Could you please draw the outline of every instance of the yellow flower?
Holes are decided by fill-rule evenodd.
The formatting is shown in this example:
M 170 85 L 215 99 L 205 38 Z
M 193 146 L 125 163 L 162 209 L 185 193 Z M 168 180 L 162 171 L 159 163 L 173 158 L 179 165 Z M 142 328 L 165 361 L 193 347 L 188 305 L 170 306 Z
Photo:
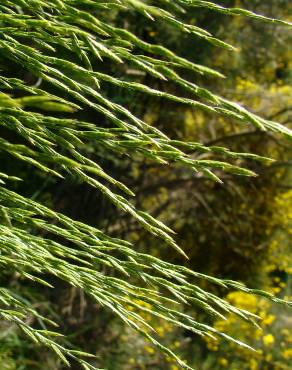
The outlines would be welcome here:
M 149 346 L 144 346 L 144 349 L 150 354 L 154 354 L 155 352 L 154 348 Z
M 259 328 L 254 330 L 253 331 L 250 335 L 251 335 L 255 338 L 253 339 L 259 340 L 262 336 L 263 334 L 262 329 Z
M 279 287 L 272 287 L 271 289 L 274 294 L 278 294 L 281 290 L 281 288 Z
M 268 334 L 263 337 L 263 342 L 265 346 L 270 346 L 274 344 L 275 340 L 273 335 L 272 334 Z
M 258 363 L 255 359 L 251 359 L 249 364 L 250 366 L 250 370 L 257 370 L 258 368 Z
M 228 365 L 228 360 L 225 358 L 219 358 L 218 362 L 219 364 L 220 365 L 224 367 L 227 367 Z
M 165 333 L 165 328 L 161 326 L 159 326 L 156 330 L 159 336 L 163 337 Z
M 282 352 L 282 356 L 286 359 L 289 360 L 287 359 L 292 359 L 292 347 L 291 349 L 287 349 Z
M 274 322 L 275 318 L 275 316 L 270 314 L 271 315 L 268 315 L 264 318 L 262 322 L 264 326 L 265 325 L 270 325 Z

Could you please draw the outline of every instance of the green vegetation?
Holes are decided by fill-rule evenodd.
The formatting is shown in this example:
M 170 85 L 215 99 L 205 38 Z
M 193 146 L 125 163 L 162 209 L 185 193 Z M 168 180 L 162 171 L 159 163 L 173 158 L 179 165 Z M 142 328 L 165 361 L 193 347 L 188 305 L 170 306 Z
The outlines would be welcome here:
M 211 2 L 195 0 L 150 1 L 118 0 L 107 2 L 96 0 L 3 0 L 0 6 L 0 200 L 0 261 L 1 267 L 0 282 L 0 361 L 4 370 L 43 369 L 58 370 L 70 365 L 74 369 L 209 369 L 288 369 L 291 357 L 288 313 L 291 266 L 291 177 L 289 113 L 291 96 L 288 41 L 291 25 L 288 21 L 290 2 L 272 0 L 272 7 L 255 0 L 254 9 L 248 10 L 249 2 L 227 1 L 224 6 Z M 269 351 L 277 340 L 279 344 L 275 351 Z M 263 332 L 258 329 L 262 317 Z

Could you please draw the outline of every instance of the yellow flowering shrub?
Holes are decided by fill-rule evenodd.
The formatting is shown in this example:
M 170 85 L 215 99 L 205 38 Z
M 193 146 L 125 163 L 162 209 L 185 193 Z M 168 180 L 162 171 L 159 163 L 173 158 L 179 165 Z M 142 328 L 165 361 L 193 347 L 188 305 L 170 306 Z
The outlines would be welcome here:
M 222 330 L 229 335 L 237 338 L 243 342 L 249 343 L 256 351 L 252 351 L 232 343 L 228 343 L 222 340 L 216 341 L 209 338 L 206 341 L 208 350 L 214 352 L 212 367 L 212 370 L 218 370 L 227 368 L 231 370 L 239 369 L 242 370 L 287 370 L 291 369 L 292 350 L 291 351 L 292 335 L 292 321 L 288 313 L 285 309 L 277 307 L 277 312 L 271 303 L 262 298 L 258 298 L 242 292 L 232 292 L 227 295 L 228 300 L 238 307 L 248 310 L 261 318 L 259 323 L 260 327 L 254 326 L 244 321 L 240 321 L 232 315 L 228 315 L 227 320 L 216 320 L 213 326 L 217 329 Z

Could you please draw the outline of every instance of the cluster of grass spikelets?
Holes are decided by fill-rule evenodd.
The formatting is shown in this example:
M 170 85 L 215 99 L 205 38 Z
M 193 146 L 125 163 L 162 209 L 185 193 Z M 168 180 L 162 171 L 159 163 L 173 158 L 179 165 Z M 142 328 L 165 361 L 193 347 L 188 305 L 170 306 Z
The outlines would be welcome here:
M 187 7 L 204 7 L 215 11 L 232 15 L 241 15 L 289 26 L 286 22 L 274 20 L 238 8 L 228 9 L 211 2 L 191 0 L 159 0 L 154 7 L 151 2 L 139 0 L 113 0 L 109 2 L 94 0 L 2 0 L 0 6 L 0 125 L 19 136 L 21 144 L 17 144 L 4 137 L 0 137 L 0 150 L 52 176 L 63 177 L 72 176 L 95 188 L 119 208 L 131 215 L 145 228 L 184 255 L 180 247 L 174 242 L 172 230 L 149 214 L 134 207 L 130 200 L 134 193 L 88 157 L 87 143 L 97 143 L 107 151 L 132 157 L 143 157 L 159 163 L 184 166 L 195 172 L 202 172 L 215 181 L 220 181 L 220 171 L 227 171 L 236 175 L 255 176 L 253 172 L 228 161 L 244 158 L 262 161 L 270 160 L 251 153 L 235 153 L 224 147 L 208 147 L 198 143 L 173 140 L 136 116 L 124 106 L 105 95 L 106 86 L 112 86 L 188 105 L 214 114 L 227 116 L 243 124 L 250 124 L 259 130 L 269 130 L 291 136 L 289 129 L 259 117 L 244 108 L 182 77 L 181 70 L 188 70 L 196 74 L 218 78 L 224 77 L 217 71 L 184 59 L 165 47 L 145 42 L 126 29 L 119 28 L 107 21 L 107 13 L 114 11 L 139 12 L 154 21 L 158 20 L 194 37 L 231 50 L 232 46 L 212 36 L 208 31 L 180 20 Z M 85 291 L 94 301 L 111 310 L 125 322 L 167 354 L 175 358 L 182 367 L 191 369 L 173 353 L 156 339 L 155 330 L 136 312 L 126 307 L 138 308 L 178 326 L 203 336 L 221 336 L 233 341 L 237 341 L 184 313 L 183 304 L 190 304 L 223 319 L 225 314 L 234 313 L 246 320 L 253 322 L 257 318 L 252 314 L 236 308 L 225 301 L 199 287 L 195 279 L 206 279 L 225 288 L 231 287 L 247 292 L 264 295 L 275 301 L 281 301 L 261 291 L 253 291 L 238 283 L 209 277 L 136 251 L 129 242 L 107 236 L 102 231 L 69 218 L 10 190 L 6 182 L 22 180 L 0 171 L 1 222 L 0 227 L 0 264 L 3 269 L 11 269 L 24 278 L 49 286 L 45 276 L 49 274 Z M 33 309 L 28 301 L 11 290 L 0 288 L 0 315 L 4 319 L 17 324 L 33 341 L 51 348 L 69 365 L 72 358 L 79 362 L 86 370 L 96 368 L 83 358 L 89 354 L 63 347 L 55 337 L 60 335 L 56 331 L 35 329 L 26 322 L 25 318 L 30 315 L 41 321 L 43 326 L 57 325 Z M 97 60 L 119 66 L 128 64 L 158 79 L 178 85 L 188 98 L 157 90 L 136 81 L 101 72 L 95 68 Z M 74 112 L 89 108 L 105 118 L 106 126 L 74 119 Z M 38 84 L 30 85 L 23 79 L 14 77 L 14 69 L 17 65 L 38 79 Z M 197 159 L 193 155 L 197 151 L 223 156 L 229 160 Z M 101 266 L 108 266 L 115 271 L 114 277 L 102 273 Z M 144 302 L 151 305 L 151 309 L 136 302 Z M 55 95 L 49 92 L 47 86 L 54 89 Z M 72 118 L 60 118 L 72 114 Z

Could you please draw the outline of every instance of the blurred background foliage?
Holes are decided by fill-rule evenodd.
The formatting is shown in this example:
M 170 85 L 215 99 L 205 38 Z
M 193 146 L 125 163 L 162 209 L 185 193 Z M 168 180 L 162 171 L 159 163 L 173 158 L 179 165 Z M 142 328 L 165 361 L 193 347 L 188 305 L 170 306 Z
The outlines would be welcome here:
M 276 162 L 266 165 L 249 162 L 244 164 L 261 175 L 253 179 L 222 174 L 224 186 L 213 182 L 201 175 L 194 175 L 179 167 L 169 169 L 138 158 L 129 162 L 125 155 L 106 157 L 99 147 L 88 148 L 94 158 L 102 159 L 104 168 L 131 188 L 139 190 L 136 200 L 136 206 L 149 209 L 150 213 L 170 225 L 177 233 L 176 239 L 190 258 L 187 262 L 192 269 L 212 275 L 242 281 L 255 288 L 264 288 L 282 297 L 291 297 L 292 169 L 291 145 L 273 135 L 235 124 L 229 119 L 220 118 L 170 102 L 162 101 L 143 95 L 134 100 L 132 95 L 116 88 L 108 88 L 107 94 L 127 106 L 150 124 L 159 127 L 171 137 L 219 147 L 226 144 L 232 151 L 251 152 L 276 158 Z M 164 44 L 176 50 L 181 55 L 201 64 L 215 67 L 228 77 L 224 80 L 204 79 L 204 84 L 224 96 L 249 107 L 253 112 L 286 125 L 291 124 L 292 101 L 290 36 L 289 30 L 239 17 L 228 17 L 197 8 L 185 15 L 187 21 L 207 29 L 223 40 L 236 46 L 236 53 L 216 48 L 199 40 L 179 37 L 173 28 L 163 27 L 134 13 L 113 12 L 111 16 L 116 23 L 133 31 L 147 41 Z M 157 319 L 156 325 L 159 336 L 193 366 L 201 365 L 200 370 L 269 370 L 292 369 L 292 320 L 285 308 L 273 305 L 260 298 L 232 291 L 227 296 L 228 301 L 262 316 L 262 329 L 252 327 L 230 316 L 227 321 L 213 320 L 213 325 L 253 345 L 259 351 L 249 352 L 230 343 L 205 341 L 189 333 L 178 330 Z M 75 334 L 68 337 L 70 341 L 97 355 L 101 363 L 110 370 L 146 369 L 177 370 L 177 365 L 169 359 L 165 358 L 129 328 L 125 328 L 112 314 L 96 306 L 75 288 L 68 289 L 59 282 L 54 291 L 33 287 L 16 277 L 8 283 L 28 295 L 38 297 L 38 309 L 55 318 L 58 311 L 66 318 L 61 324 L 63 332 Z M 75 181 L 56 180 L 35 171 L 30 174 L 28 166 L 3 155 L 0 162 L 22 176 L 31 186 L 21 190 L 23 194 L 43 202 L 70 216 L 103 228 L 114 236 L 131 238 L 141 250 L 174 262 L 184 263 L 177 255 L 162 247 L 131 220 L 128 215 L 120 214 L 101 196 L 93 190 Z M 60 370 L 64 367 L 52 354 L 38 351 L 13 327 L 1 324 L 0 339 L 0 358 L 1 370 L 24 370 L 37 369 Z M 230 1 L 220 2 L 227 6 L 241 6 L 266 15 L 289 20 L 291 5 L 290 0 L 250 1 Z M 115 73 L 134 77 L 140 82 L 167 90 L 176 89 L 139 72 L 133 66 L 125 70 L 121 67 Z M 91 120 L 95 113 L 88 110 L 79 114 Z M 226 296 L 226 292 L 217 289 L 214 293 Z M 98 67 L 111 70 L 111 63 Z M 26 80 L 35 83 L 33 76 L 27 75 Z M 199 310 L 193 314 L 199 317 L 205 314 Z M 196 154 L 196 158 L 204 158 L 204 153 Z M 234 164 L 241 164 L 238 158 Z

